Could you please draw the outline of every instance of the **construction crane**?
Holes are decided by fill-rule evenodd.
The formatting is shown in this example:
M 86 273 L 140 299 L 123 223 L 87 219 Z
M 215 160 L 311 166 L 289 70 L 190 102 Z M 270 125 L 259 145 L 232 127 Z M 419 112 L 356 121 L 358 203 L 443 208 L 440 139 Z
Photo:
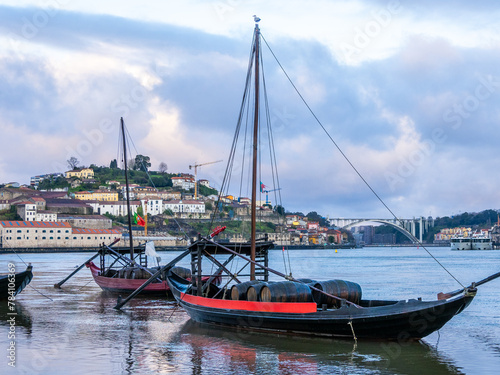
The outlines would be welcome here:
M 194 169 L 194 187 L 195 191 L 194 198 L 197 199 L 197 168 L 205 165 L 212 164 L 220 162 L 224 161 L 222 160 L 220 160 L 216 161 L 197 164 L 196 161 L 193 165 L 189 165 L 189 169 L 195 168 Z
M 278 189 L 268 190 L 261 190 L 266 193 L 266 202 L 265 206 L 266 205 L 270 206 L 270 202 L 268 196 L 269 192 L 272 192 L 277 191 L 282 189 L 280 188 L 276 188 Z

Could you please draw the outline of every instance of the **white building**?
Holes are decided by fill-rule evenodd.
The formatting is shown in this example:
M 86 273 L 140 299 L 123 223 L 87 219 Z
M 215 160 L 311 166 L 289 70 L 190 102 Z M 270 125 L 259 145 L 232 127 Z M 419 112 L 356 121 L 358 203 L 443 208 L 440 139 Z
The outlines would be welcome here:
M 39 206 L 35 203 L 29 202 L 27 201 L 16 204 L 17 208 L 17 212 L 20 217 L 25 221 L 44 221 L 53 222 L 57 221 L 57 214 L 56 212 L 39 209 Z
M 143 212 L 153 216 L 156 215 L 162 214 L 164 210 L 163 205 L 163 200 L 157 197 L 153 198 L 151 197 L 146 199 L 141 200 L 141 204 L 143 209 Z M 147 204 L 147 209 L 146 207 Z
M 190 177 L 173 177 L 171 178 L 173 187 L 180 187 L 184 190 L 187 190 L 194 189 L 194 178 Z
M 204 202 L 193 200 L 172 200 L 163 203 L 164 209 L 170 209 L 174 213 L 205 213 L 205 206 Z
M 204 187 L 210 188 L 210 185 L 208 180 L 204 179 L 201 179 L 198 181 L 199 185 L 206 186 Z
M 127 216 L 128 212 L 127 203 L 126 201 L 89 201 L 85 203 L 90 205 L 93 209 L 94 213 L 99 215 L 110 214 L 114 216 Z M 136 213 L 139 206 L 142 203 L 138 201 L 131 201 L 130 206 L 131 214 L 133 215 Z

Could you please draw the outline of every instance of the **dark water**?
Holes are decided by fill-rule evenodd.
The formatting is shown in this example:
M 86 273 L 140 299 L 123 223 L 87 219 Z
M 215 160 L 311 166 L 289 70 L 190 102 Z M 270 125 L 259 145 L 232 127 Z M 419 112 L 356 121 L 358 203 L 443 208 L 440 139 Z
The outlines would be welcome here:
M 104 294 L 94 283 L 88 270 L 84 269 L 57 291 L 52 285 L 61 280 L 92 254 L 86 253 L 73 254 L 22 254 L 22 259 L 33 264 L 35 276 L 30 286 L 17 297 L 16 305 L 17 311 L 15 331 L 16 368 L 8 366 L 9 328 L 7 311 L 4 302 L 0 302 L 0 374 L 271 374 L 498 374 L 500 367 L 500 279 L 481 286 L 477 296 L 470 306 L 436 333 L 421 341 L 399 345 L 395 343 L 340 340 L 254 333 L 196 325 L 173 302 L 162 298 L 134 300 L 120 312 L 113 309 L 117 297 Z M 357 282 L 362 286 L 364 298 L 404 299 L 420 297 L 433 300 L 438 292 L 455 290 L 460 286 L 420 248 L 368 248 L 352 250 L 338 250 L 290 251 L 293 276 L 320 279 L 338 278 Z M 429 249 L 448 270 L 464 284 L 479 280 L 500 270 L 500 251 L 451 252 L 447 247 Z M 20 271 L 26 267 L 16 255 L 0 255 L 0 272 L 7 273 L 7 262 L 14 261 Z M 270 266 L 284 271 L 283 252 L 271 251 Z M 175 257 L 179 253 L 162 253 L 163 263 Z

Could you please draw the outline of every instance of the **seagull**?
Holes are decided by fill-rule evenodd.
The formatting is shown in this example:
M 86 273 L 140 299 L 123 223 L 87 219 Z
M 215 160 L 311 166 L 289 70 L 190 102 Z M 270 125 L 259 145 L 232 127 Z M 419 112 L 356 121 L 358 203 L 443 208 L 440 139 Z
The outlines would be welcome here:
M 253 15 L 254 20 L 257 24 L 261 19 L 255 15 Z

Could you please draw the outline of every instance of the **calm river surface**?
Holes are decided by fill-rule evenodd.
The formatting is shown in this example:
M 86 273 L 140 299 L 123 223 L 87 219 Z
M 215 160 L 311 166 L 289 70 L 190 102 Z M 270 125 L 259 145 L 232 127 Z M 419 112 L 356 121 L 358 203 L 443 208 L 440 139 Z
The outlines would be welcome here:
M 113 309 L 117 297 L 104 294 L 95 284 L 88 270 L 83 269 L 58 290 L 52 287 L 90 257 L 91 253 L 58 254 L 21 254 L 21 259 L 34 265 L 34 280 L 16 299 L 17 313 L 15 331 L 16 368 L 8 366 L 9 326 L 5 302 L 0 302 L 0 374 L 292 374 L 498 374 L 500 367 L 500 278 L 481 286 L 472 304 L 436 333 L 419 342 L 401 345 L 384 342 L 340 340 L 242 332 L 195 324 L 172 301 L 165 299 L 135 299 L 120 312 Z M 421 248 L 365 248 L 348 250 L 296 250 L 288 252 L 294 276 L 323 280 L 336 278 L 358 282 L 362 286 L 364 298 L 385 299 L 436 298 L 436 292 L 457 290 L 460 286 Z M 500 271 L 500 251 L 452 251 L 448 248 L 428 248 L 436 257 L 464 286 Z M 7 273 L 7 263 L 15 262 L 18 272 L 26 268 L 17 255 L 1 254 L 0 259 L 0 273 Z M 270 266 L 284 272 L 283 252 L 278 249 L 270 252 Z M 178 252 L 162 252 L 162 264 L 174 258 Z

